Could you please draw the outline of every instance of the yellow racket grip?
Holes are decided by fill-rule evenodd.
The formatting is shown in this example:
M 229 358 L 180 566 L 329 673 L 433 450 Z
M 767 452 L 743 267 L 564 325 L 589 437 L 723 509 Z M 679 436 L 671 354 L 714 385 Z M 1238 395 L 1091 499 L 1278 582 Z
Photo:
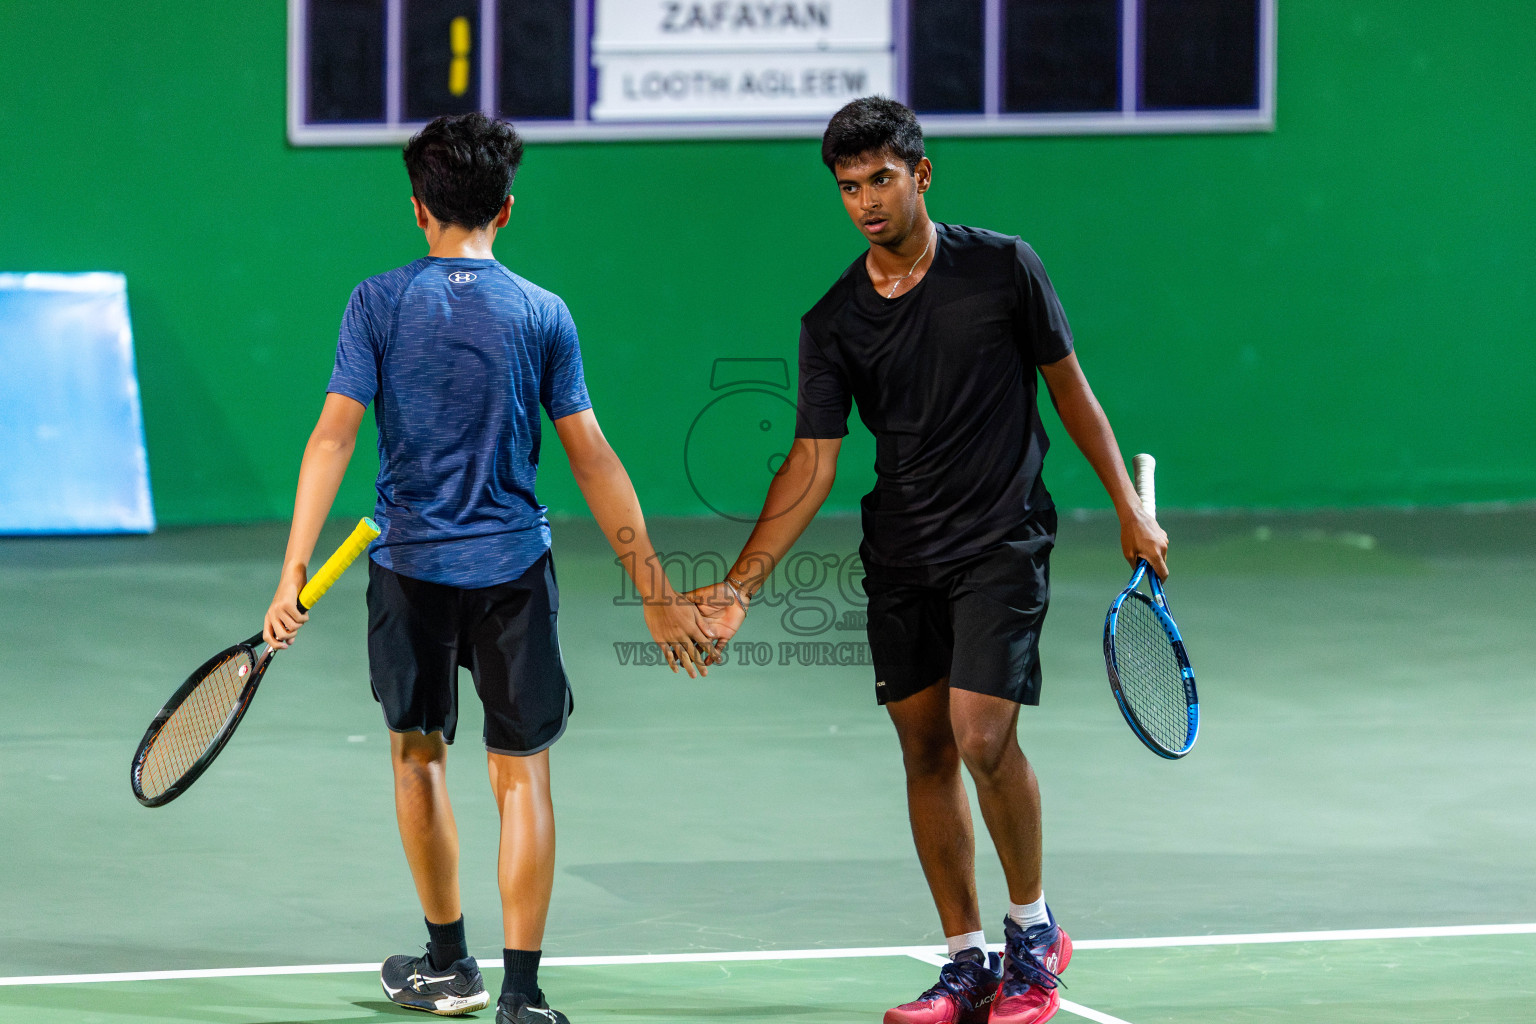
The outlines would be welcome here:
M 300 610 L 307 611 L 313 607 L 336 581 L 379 534 L 380 530 L 371 519 L 364 517 L 358 524 L 347 539 L 326 561 L 315 575 L 309 579 L 299 596 Z

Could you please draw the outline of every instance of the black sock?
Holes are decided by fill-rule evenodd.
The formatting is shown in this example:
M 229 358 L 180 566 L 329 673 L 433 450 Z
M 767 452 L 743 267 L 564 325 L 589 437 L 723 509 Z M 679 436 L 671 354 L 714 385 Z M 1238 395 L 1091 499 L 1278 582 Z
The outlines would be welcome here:
M 455 962 L 468 956 L 468 953 L 463 916 L 450 924 L 435 924 L 428 920 L 426 922 L 429 933 L 428 958 L 433 970 L 445 970 Z
M 518 998 L 527 1003 L 538 1002 L 540 994 L 537 977 L 541 951 L 531 951 L 504 949 L 504 977 L 500 1000 L 508 1002 Z

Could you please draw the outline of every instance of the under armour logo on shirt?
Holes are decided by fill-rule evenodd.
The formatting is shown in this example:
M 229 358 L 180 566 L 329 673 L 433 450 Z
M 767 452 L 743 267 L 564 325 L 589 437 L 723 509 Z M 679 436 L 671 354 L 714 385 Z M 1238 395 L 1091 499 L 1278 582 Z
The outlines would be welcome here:
M 448 275 L 448 280 L 455 284 L 466 284 L 477 280 L 477 275 L 471 272 L 465 271 L 457 271 Z

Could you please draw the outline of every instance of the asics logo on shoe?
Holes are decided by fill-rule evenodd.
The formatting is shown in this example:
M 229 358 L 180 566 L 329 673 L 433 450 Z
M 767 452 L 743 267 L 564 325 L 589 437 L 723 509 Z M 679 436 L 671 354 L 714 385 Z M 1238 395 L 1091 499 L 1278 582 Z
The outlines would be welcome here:
M 481 1009 L 489 1002 L 489 996 L 483 993 L 479 996 L 455 997 L 445 997 L 438 1000 L 436 1012 L 456 1010 Z
M 549 1010 L 532 1007 L 525 1007 L 527 1012 L 537 1014 L 551 1021 L 556 1021 L 557 1019 L 553 1011 Z

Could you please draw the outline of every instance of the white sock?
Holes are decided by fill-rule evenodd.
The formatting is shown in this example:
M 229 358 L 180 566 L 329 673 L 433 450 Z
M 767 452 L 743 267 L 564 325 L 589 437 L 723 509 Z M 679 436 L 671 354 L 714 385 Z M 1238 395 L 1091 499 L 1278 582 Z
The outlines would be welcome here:
M 1026 929 L 1049 924 L 1049 919 L 1043 890 L 1040 898 L 1036 901 L 1027 905 L 1010 904 L 1008 914 L 1017 924 Z
M 986 949 L 986 940 L 983 930 L 975 932 L 946 937 L 949 957 L 953 958 L 957 953 L 970 948 Z

